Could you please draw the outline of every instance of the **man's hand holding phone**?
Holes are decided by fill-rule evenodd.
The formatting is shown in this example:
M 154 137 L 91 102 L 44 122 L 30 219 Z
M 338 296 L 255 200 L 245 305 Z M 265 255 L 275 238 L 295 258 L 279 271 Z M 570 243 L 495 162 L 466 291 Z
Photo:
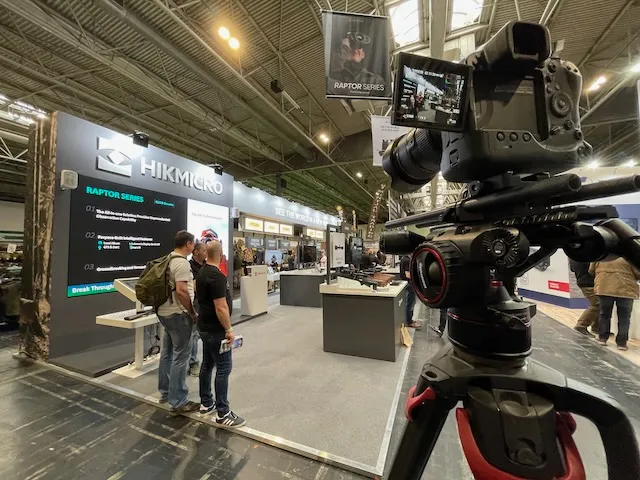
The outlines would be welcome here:
M 233 329 L 230 329 L 225 332 L 225 337 L 227 340 L 227 344 L 232 345 L 235 338 L 235 334 L 233 331 Z

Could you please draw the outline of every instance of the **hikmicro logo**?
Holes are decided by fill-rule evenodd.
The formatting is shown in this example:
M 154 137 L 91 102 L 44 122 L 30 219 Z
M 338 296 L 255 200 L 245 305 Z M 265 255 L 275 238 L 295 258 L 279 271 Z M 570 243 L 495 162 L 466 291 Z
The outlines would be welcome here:
M 97 169 L 108 172 L 128 177 L 132 177 L 132 165 L 131 158 L 126 154 L 122 152 L 118 144 L 112 140 L 100 137 L 98 137 Z

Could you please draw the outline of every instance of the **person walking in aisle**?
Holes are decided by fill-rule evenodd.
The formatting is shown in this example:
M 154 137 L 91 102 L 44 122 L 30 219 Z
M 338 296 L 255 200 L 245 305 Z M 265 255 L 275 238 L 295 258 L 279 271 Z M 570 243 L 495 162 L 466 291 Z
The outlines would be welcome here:
M 448 313 L 448 309 L 444 308 L 446 309 L 440 309 L 439 322 L 439 326 L 437 327 L 430 327 L 437 333 L 438 337 L 442 337 L 445 331 L 446 326 L 447 322 Z
M 589 271 L 590 264 L 588 263 L 570 260 L 570 268 L 576 277 L 576 281 L 578 286 L 589 303 L 589 306 L 584 311 L 573 328 L 580 333 L 592 337 L 598 333 L 599 323 L 600 306 L 598 297 L 594 292 L 594 277 Z M 588 327 L 591 327 L 591 332 L 589 332 Z
M 235 336 L 230 319 L 231 307 L 231 296 L 229 291 L 226 277 L 221 271 L 219 267 L 222 256 L 222 246 L 220 242 L 213 240 L 207 246 L 207 261 L 198 274 L 197 283 L 198 287 L 197 291 L 200 313 L 198 320 L 198 328 L 203 344 L 203 360 L 199 376 L 200 396 L 201 400 L 200 413 L 205 415 L 215 409 L 216 413 L 215 421 L 218 425 L 230 428 L 240 427 L 245 424 L 245 420 L 235 414 L 229 407 L 228 394 L 229 378 L 232 368 L 232 349 L 221 353 L 222 342 L 233 343 Z M 215 379 L 215 402 L 211 390 L 212 376 L 214 366 L 216 370 Z
M 406 304 L 406 327 L 419 329 L 423 327 L 420 323 L 413 320 L 413 314 L 416 298 L 415 292 L 410 282 L 411 277 L 410 268 L 410 264 L 411 260 L 410 256 L 406 255 L 401 258 L 400 265 L 400 276 L 402 280 L 409 282 L 406 288 L 405 300 Z
M 194 281 L 189 262 L 186 257 L 194 251 L 194 236 L 185 230 L 176 233 L 174 240 L 174 248 L 168 268 L 168 278 L 171 294 L 168 300 L 158 308 L 157 316 L 165 331 L 163 338 L 158 374 L 158 389 L 160 393 L 160 403 L 169 403 L 171 412 L 176 414 L 190 412 L 198 410 L 198 404 L 188 400 L 188 387 L 186 383 L 187 371 L 191 348 L 192 331 L 197 318 L 193 305 L 194 293 Z
M 191 269 L 194 279 L 197 278 L 197 274 L 204 263 L 206 258 L 206 244 L 198 241 L 194 246 L 192 257 L 189 261 Z M 189 363 L 189 375 L 194 376 L 198 376 L 199 374 L 200 364 L 197 357 L 198 351 L 198 343 L 199 337 L 197 328 L 193 328 L 192 337 L 191 353 Z M 195 296 L 193 304 L 195 311 L 198 312 L 197 296 Z M 197 283 L 193 286 L 197 292 Z
M 594 290 L 599 299 L 600 307 L 599 332 L 596 342 L 605 346 L 610 335 L 611 318 L 614 302 L 617 306 L 618 326 L 618 333 L 616 337 L 616 342 L 618 350 L 628 350 L 627 343 L 633 304 L 634 299 L 638 299 L 638 281 L 640 277 L 640 271 L 632 266 L 623 257 L 612 261 L 591 263 L 589 271 L 595 277 Z

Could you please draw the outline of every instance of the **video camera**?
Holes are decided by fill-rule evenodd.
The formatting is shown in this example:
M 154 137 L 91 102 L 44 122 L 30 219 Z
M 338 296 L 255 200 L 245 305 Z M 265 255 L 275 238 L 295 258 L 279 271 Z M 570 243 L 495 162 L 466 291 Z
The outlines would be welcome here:
M 356 49 L 364 48 L 365 45 L 368 45 L 372 42 L 369 36 L 363 33 L 359 32 L 352 32 L 348 32 L 346 37 L 349 41 L 350 48 L 353 50 L 358 50 Z
M 614 206 L 580 206 L 577 202 L 640 191 L 640 175 L 583 185 L 578 175 L 560 173 L 578 166 L 592 154 L 591 146 L 584 141 L 580 126 L 579 103 L 583 80 L 575 65 L 551 55 L 549 31 L 542 24 L 510 22 L 462 64 L 405 54 L 399 56 L 392 123 L 417 127 L 393 142 L 384 152 L 383 165 L 394 189 L 403 193 L 417 190 L 441 172 L 447 181 L 468 183 L 456 204 L 387 222 L 388 229 L 413 225 L 431 228 L 426 237 L 410 231 L 384 232 L 379 247 L 386 254 L 410 254 L 411 287 L 422 302 L 432 307 L 448 309 L 448 344 L 425 365 L 418 382 L 408 397 L 405 412 L 410 419 L 388 479 L 420 479 L 449 411 L 462 400 L 464 406 L 456 415 L 463 449 L 476 478 L 584 478 L 584 467 L 571 436 L 576 427 L 570 412 L 587 417 L 598 427 L 605 449 L 610 480 L 640 478 L 640 455 L 632 424 L 614 399 L 529 358 L 532 349 L 531 322 L 537 306 L 514 295 L 516 279 L 561 248 L 574 261 L 593 262 L 621 256 L 640 269 L 640 234 L 619 219 Z

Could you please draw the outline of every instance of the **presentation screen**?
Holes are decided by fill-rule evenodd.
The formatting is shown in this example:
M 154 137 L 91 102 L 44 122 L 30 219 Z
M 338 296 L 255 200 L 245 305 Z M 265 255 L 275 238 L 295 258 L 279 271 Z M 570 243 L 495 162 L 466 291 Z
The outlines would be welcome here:
M 167 254 L 173 249 L 173 239 L 177 231 L 187 229 L 197 238 L 219 238 L 223 244 L 224 251 L 228 256 L 228 235 L 229 229 L 228 208 L 184 198 L 96 179 L 80 175 L 78 188 L 71 193 L 69 245 L 69 263 L 67 293 L 69 297 L 115 292 L 113 281 L 118 278 L 139 276 L 147 262 Z

